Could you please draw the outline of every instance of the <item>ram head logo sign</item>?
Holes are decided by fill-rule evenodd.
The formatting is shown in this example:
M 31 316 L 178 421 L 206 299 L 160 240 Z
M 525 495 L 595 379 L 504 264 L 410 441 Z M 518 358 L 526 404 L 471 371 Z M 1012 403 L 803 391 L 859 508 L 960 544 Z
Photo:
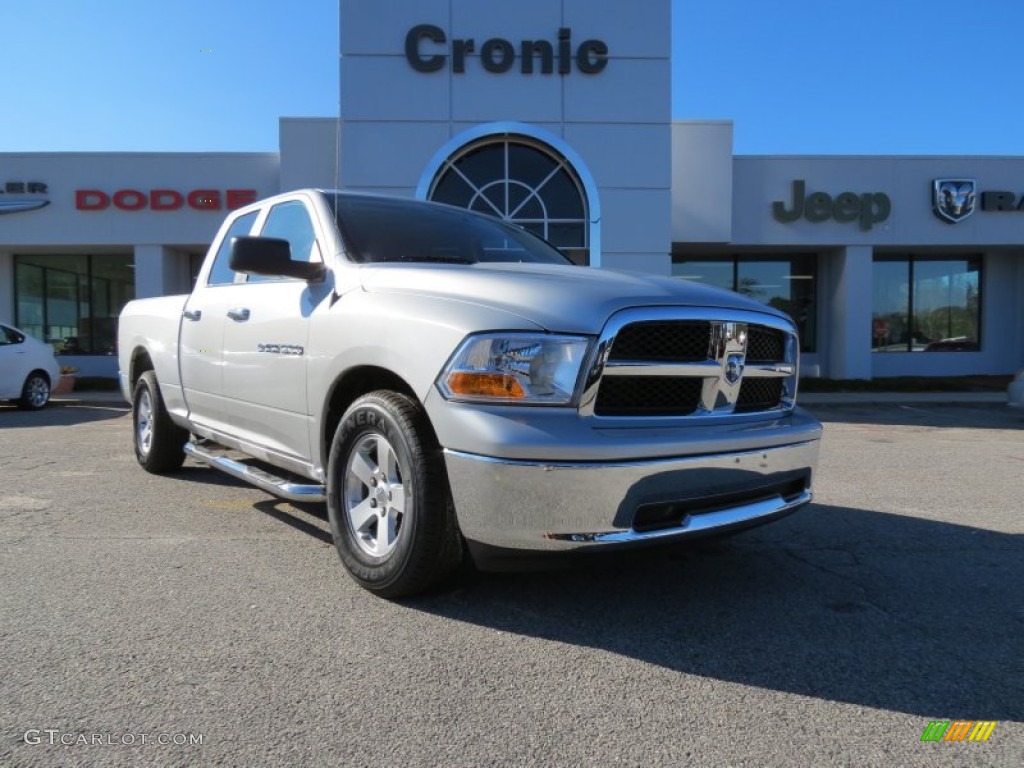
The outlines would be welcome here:
M 933 184 L 933 212 L 941 219 L 949 223 L 958 223 L 974 212 L 976 199 L 976 185 L 973 179 L 934 179 Z
M 731 385 L 735 385 L 742 377 L 745 365 L 744 354 L 728 354 L 725 369 L 725 379 Z

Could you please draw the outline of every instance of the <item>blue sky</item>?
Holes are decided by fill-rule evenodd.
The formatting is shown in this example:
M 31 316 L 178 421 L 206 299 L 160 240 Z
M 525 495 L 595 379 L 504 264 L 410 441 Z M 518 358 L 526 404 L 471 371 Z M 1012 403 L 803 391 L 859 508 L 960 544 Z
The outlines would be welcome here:
M 673 0 L 673 117 L 734 120 L 736 153 L 919 154 L 1024 154 L 1024 102 L 1021 98 L 1019 51 L 1024 24 L 1024 3 L 988 0 L 860 0 L 846 3 L 796 0 Z M 174 0 L 0 0 L 5 77 L 0 88 L 0 151 L 276 151 L 279 116 L 329 116 L 337 113 L 338 0 Z

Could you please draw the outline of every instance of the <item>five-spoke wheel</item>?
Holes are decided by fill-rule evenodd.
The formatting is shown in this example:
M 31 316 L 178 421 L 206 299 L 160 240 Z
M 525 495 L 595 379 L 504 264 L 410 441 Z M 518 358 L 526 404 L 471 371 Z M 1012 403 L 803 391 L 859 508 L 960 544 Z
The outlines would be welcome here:
M 341 560 L 354 579 L 366 589 L 385 597 L 407 596 L 429 588 L 454 569 L 461 560 L 462 546 L 449 494 L 441 453 L 422 408 L 410 396 L 380 390 L 358 398 L 344 414 L 332 441 L 328 471 L 328 512 L 334 538 Z
M 347 517 L 358 544 L 368 554 L 381 557 L 392 551 L 400 534 L 405 510 L 405 490 L 402 483 L 402 470 L 393 447 L 383 436 L 369 435 L 352 447 L 347 461 L 344 501 Z

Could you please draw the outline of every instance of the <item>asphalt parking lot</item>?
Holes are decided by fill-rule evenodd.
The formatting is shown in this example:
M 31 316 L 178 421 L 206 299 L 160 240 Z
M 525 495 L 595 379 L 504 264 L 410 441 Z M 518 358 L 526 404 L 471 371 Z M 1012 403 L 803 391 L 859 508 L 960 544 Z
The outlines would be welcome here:
M 467 576 L 445 592 L 400 603 L 382 601 L 357 588 L 340 569 L 323 509 L 282 502 L 191 462 L 173 476 L 150 477 L 133 460 L 128 411 L 115 405 L 71 405 L 28 414 L 0 405 L 0 659 L 0 766 L 282 766 L 679 765 L 1020 766 L 1024 757 L 1024 413 L 999 405 L 816 406 L 826 430 L 814 505 L 782 521 L 718 542 L 577 571 Z M 921 735 L 931 720 L 997 721 L 989 741 L 922 743 Z

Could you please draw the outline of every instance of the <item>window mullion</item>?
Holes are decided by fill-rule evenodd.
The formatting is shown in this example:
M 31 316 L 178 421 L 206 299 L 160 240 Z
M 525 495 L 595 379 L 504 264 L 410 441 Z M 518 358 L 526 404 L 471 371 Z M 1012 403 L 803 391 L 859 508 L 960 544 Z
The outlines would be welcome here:
M 915 332 L 914 300 L 915 288 L 915 281 L 914 258 L 912 255 L 908 257 L 908 326 L 909 331 L 908 336 L 907 351 L 913 351 L 913 343 Z
M 96 312 L 93 291 L 93 255 L 88 254 L 87 261 L 86 300 L 89 307 L 89 313 L 88 324 L 90 352 L 94 353 L 98 352 L 95 348 L 97 337 L 95 325 L 96 321 Z M 81 311 L 81 302 L 80 301 L 77 309 L 79 314 Z M 77 320 L 81 321 L 80 316 Z M 81 347 L 80 341 L 78 346 Z

